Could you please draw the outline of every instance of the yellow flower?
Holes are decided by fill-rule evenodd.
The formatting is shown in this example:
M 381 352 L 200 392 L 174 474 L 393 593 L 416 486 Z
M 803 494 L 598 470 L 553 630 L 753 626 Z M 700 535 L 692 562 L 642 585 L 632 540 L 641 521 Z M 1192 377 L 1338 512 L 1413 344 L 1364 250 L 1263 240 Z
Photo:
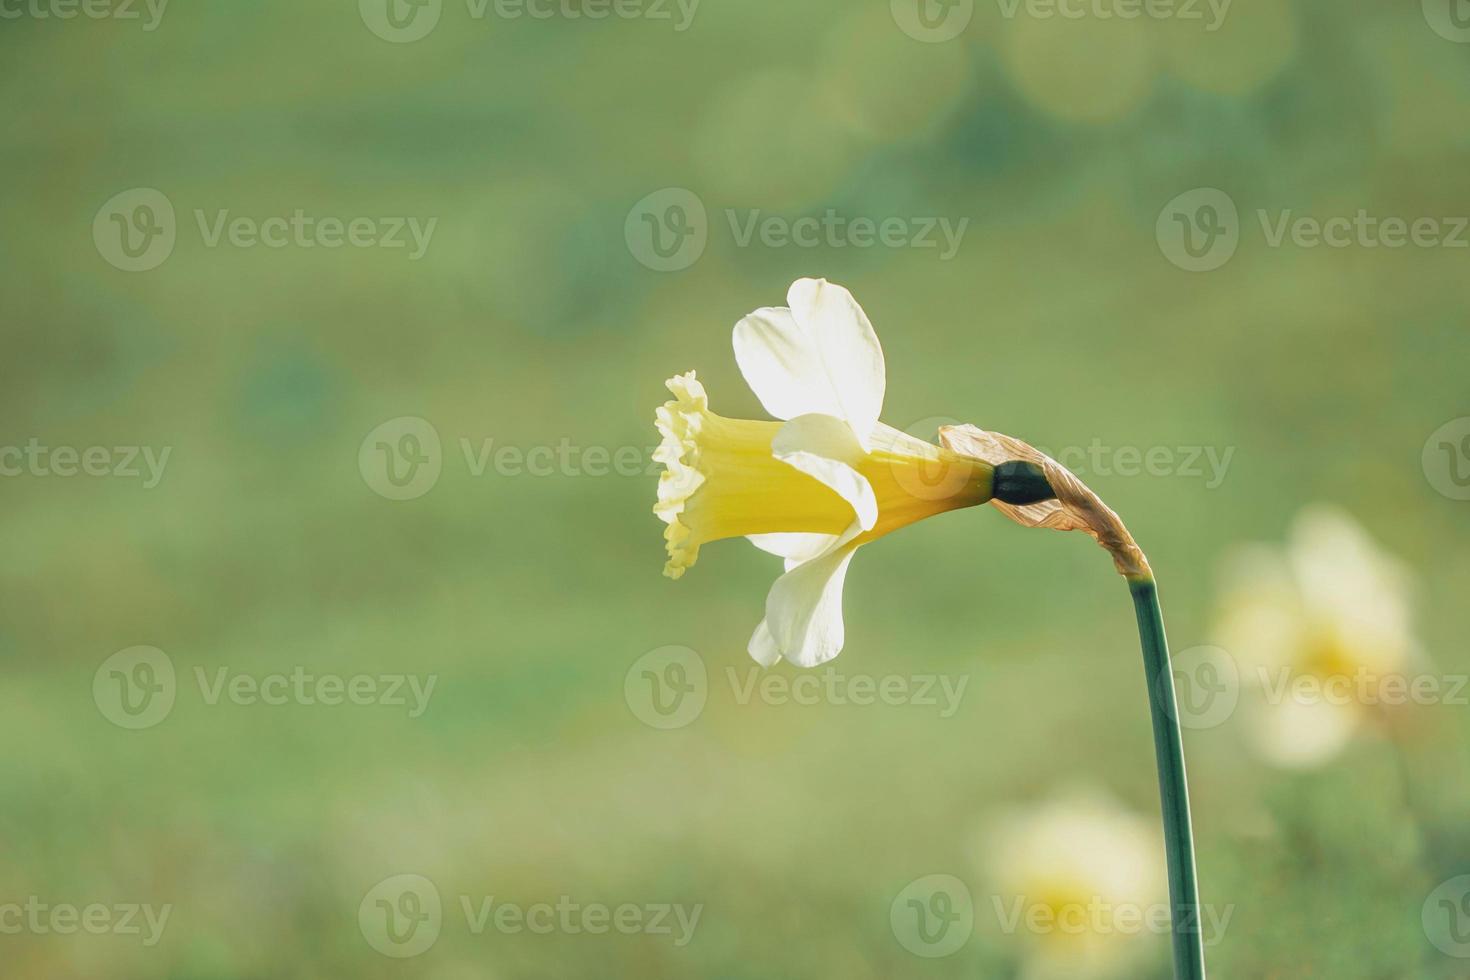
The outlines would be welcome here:
M 1002 814 L 988 827 L 976 857 L 994 886 L 993 907 L 1000 930 L 1017 936 L 1025 959 L 1022 974 L 1028 980 L 1078 980 L 1139 974 L 1140 962 L 1157 950 L 1160 923 L 1166 923 L 1165 872 L 1156 833 L 1148 819 L 1127 809 L 1099 790 L 1076 788 L 1035 806 Z
M 676 579 L 694 563 L 702 544 L 743 535 L 760 549 L 784 558 L 786 569 L 767 596 L 766 614 L 747 647 L 756 660 L 769 666 L 784 656 L 802 667 L 815 666 L 837 656 L 845 642 L 840 596 L 849 562 L 856 548 L 926 516 L 986 502 L 991 496 L 991 465 L 926 442 L 878 421 L 886 385 L 883 351 L 865 313 L 845 288 L 821 280 L 801 279 L 790 287 L 787 307 L 757 309 L 734 326 L 735 358 L 748 384 L 777 422 L 728 419 L 710 412 L 704 389 L 692 371 L 666 382 L 674 398 L 658 409 L 655 422 L 663 439 L 654 458 L 663 464 L 654 513 L 664 521 L 668 558 L 664 574 Z
M 1385 683 L 1404 683 L 1403 673 L 1417 653 L 1410 625 L 1409 577 L 1402 564 L 1382 551 L 1350 516 L 1334 508 L 1319 505 L 1303 511 L 1295 520 L 1286 549 L 1257 546 L 1237 552 L 1228 564 L 1216 630 L 1217 642 L 1240 664 L 1242 679 L 1257 695 L 1250 704 L 1256 741 L 1268 760 L 1290 768 L 1321 764 L 1343 748 L 1377 702 L 1393 692 Z

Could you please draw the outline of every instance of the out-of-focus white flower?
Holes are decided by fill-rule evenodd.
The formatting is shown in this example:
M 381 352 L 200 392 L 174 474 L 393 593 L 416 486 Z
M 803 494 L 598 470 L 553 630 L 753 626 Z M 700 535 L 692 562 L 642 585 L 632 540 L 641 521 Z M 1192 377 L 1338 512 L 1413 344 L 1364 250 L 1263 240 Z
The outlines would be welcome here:
M 1405 670 L 1415 658 L 1416 648 L 1410 624 L 1410 575 L 1399 561 L 1382 551 L 1348 514 L 1327 505 L 1314 505 L 1297 516 L 1284 549 L 1260 545 L 1239 550 L 1227 563 L 1215 634 L 1218 642 L 1239 663 L 1243 683 L 1258 694 L 1246 704 L 1255 742 L 1270 761 L 1289 768 L 1321 765 L 1341 750 L 1376 705 L 1391 701 L 1391 685 L 1406 685 Z
M 1129 810 L 1101 791 L 1067 792 L 1034 807 L 1006 812 L 983 833 L 978 858 L 992 886 L 986 907 L 977 911 L 983 922 L 993 916 L 995 928 L 1014 938 L 1024 960 L 1023 976 L 1028 980 L 1081 980 L 1134 975 L 1140 961 L 1158 953 L 1170 923 L 1161 845 L 1152 821 Z

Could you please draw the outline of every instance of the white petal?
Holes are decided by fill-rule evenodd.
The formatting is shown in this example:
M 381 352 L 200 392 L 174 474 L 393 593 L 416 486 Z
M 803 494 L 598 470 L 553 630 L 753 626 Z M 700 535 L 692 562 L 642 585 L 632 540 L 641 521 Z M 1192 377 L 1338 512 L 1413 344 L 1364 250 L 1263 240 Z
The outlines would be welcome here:
M 747 383 L 770 415 L 783 420 L 811 412 L 841 414 L 841 405 L 827 376 L 814 338 L 802 331 L 789 308 L 760 308 L 739 321 L 733 331 L 733 347 L 737 363 Z
M 749 386 L 772 416 L 785 420 L 813 412 L 830 415 L 850 421 L 863 444 L 880 414 L 886 385 L 883 355 L 877 337 L 865 314 L 846 289 L 818 280 L 805 279 L 795 282 L 787 295 L 791 308 L 761 308 L 741 320 L 734 328 L 733 343 L 736 360 Z
M 825 555 L 796 567 L 779 578 L 769 592 L 766 605 L 766 627 L 777 651 L 798 666 L 810 668 L 832 659 L 841 651 L 844 641 L 844 627 L 841 607 L 843 586 L 849 562 L 858 545 L 849 543 Z
M 1319 628 L 1326 627 L 1339 635 L 1371 670 L 1385 672 L 1397 669 L 1408 657 L 1412 644 L 1409 575 L 1399 561 L 1381 550 L 1358 523 L 1343 511 L 1320 503 L 1303 510 L 1294 523 L 1291 538 L 1291 559 L 1309 615 L 1314 617 Z
M 869 481 L 856 469 L 866 454 L 848 423 L 829 415 L 809 414 L 792 419 L 780 428 L 772 440 L 772 453 L 775 458 L 813 477 L 836 492 L 851 505 L 862 530 L 870 530 L 877 523 L 878 507 L 874 491 Z
M 805 333 L 815 338 L 826 371 L 843 409 L 842 414 L 866 446 L 866 436 L 876 423 L 882 408 L 886 386 L 886 371 L 883 353 L 877 336 L 864 311 L 846 288 L 820 279 L 800 279 L 788 290 L 788 303 L 797 322 Z
M 1235 547 L 1224 562 L 1216 622 L 1212 637 L 1253 677 L 1291 667 L 1302 653 L 1306 639 L 1304 631 L 1306 625 L 1295 586 L 1283 555 L 1271 548 L 1247 545 Z
M 842 536 L 820 533 L 795 532 L 748 535 L 747 539 L 760 550 L 786 559 L 788 569 L 825 553 L 842 542 Z
M 1275 764 L 1284 768 L 1309 768 L 1322 765 L 1342 751 L 1352 737 L 1359 723 L 1359 713 L 1355 705 L 1335 703 L 1329 700 L 1299 700 L 1288 694 L 1280 703 L 1260 705 L 1257 709 L 1258 717 L 1257 741 L 1264 755 Z
M 781 659 L 780 653 L 776 646 L 775 641 L 764 618 L 757 627 L 748 644 L 748 651 L 753 658 L 764 667 L 771 667 Z
M 785 558 L 784 566 L 787 571 L 844 545 L 862 533 L 864 529 L 856 518 L 840 535 L 801 532 L 746 535 L 747 539 L 760 550 Z

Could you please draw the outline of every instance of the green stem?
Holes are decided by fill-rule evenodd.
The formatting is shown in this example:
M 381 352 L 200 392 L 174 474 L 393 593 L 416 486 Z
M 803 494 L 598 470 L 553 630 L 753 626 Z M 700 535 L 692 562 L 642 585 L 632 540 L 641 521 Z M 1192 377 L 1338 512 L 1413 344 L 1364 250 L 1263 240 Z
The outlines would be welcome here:
M 1177 980 L 1204 980 L 1205 972 L 1195 858 L 1182 739 L 1172 671 L 1156 584 L 1151 577 L 1128 577 L 1136 612 L 1147 680 L 1162 810 L 1171 904 L 1174 972 Z

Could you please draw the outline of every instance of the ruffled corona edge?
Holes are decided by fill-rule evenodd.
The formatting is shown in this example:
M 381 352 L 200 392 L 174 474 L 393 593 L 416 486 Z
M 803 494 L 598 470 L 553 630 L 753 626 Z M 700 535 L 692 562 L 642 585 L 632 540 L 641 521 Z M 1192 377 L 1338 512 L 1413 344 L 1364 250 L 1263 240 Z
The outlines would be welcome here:
M 707 408 L 706 392 L 693 371 L 666 380 L 666 386 L 675 397 L 657 409 L 655 423 L 662 439 L 652 458 L 665 467 L 660 476 L 654 513 L 667 524 L 664 535 L 668 557 L 664 570 L 666 576 L 677 580 L 697 559 L 700 544 L 693 541 L 689 527 L 680 520 L 686 503 L 704 481 L 704 475 L 698 471 L 698 440 Z

